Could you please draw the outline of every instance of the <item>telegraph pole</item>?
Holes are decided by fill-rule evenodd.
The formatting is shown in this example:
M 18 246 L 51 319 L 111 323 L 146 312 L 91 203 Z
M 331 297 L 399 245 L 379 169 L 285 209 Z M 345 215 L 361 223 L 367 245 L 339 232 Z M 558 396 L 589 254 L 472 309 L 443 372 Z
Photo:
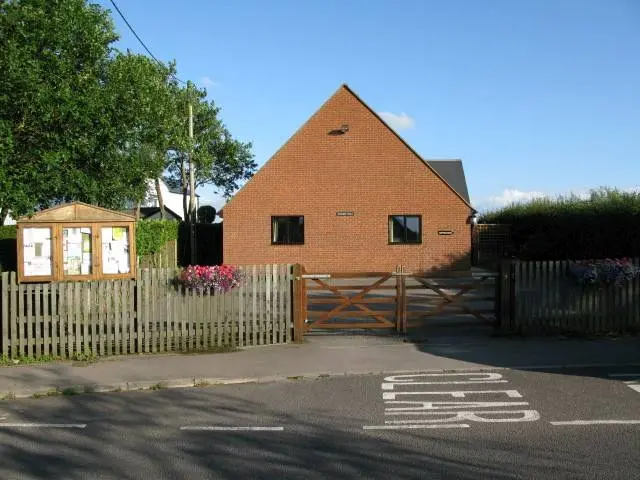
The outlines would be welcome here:
M 191 97 L 190 84 L 188 85 L 189 107 L 189 190 L 189 216 L 188 221 L 190 232 L 190 261 L 191 265 L 195 265 L 197 263 L 196 240 L 196 235 L 195 192 L 195 177 L 193 156 L 194 152 L 193 127 L 193 107 Z

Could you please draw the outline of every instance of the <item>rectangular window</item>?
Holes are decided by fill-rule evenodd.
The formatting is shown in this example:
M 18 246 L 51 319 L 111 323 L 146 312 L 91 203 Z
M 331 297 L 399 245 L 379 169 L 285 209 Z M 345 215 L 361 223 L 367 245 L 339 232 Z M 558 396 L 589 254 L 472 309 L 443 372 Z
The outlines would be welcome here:
M 281 244 L 285 245 L 300 244 L 304 244 L 304 216 L 272 216 L 272 244 Z
M 421 223 L 421 215 L 391 215 L 389 218 L 389 243 L 394 244 L 412 244 L 421 243 L 422 234 Z

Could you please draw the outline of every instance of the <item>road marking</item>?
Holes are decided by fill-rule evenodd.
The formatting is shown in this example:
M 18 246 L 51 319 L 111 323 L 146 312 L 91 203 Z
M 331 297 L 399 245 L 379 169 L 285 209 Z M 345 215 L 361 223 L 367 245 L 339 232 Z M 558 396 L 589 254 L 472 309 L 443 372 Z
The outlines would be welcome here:
M 280 426 L 276 427 L 250 426 L 181 426 L 179 430 L 188 431 L 283 431 L 284 427 Z
M 447 428 L 468 428 L 471 426 L 468 424 L 442 424 L 438 425 L 430 424 L 395 424 L 393 425 L 364 426 L 363 425 L 363 430 L 390 430 L 413 429 L 424 429 Z
M 500 372 L 477 371 L 473 372 L 452 372 L 397 374 L 384 377 L 381 386 L 386 428 L 380 427 L 376 429 L 424 428 L 468 428 L 471 424 L 534 422 L 541 419 L 538 411 L 529 409 L 523 410 L 518 408 L 528 407 L 529 403 L 525 401 L 507 401 L 503 398 L 523 400 L 523 395 L 515 389 L 496 389 L 497 386 L 487 384 L 509 383 Z
M 551 425 L 558 426 L 569 426 L 576 425 L 574 426 L 587 425 L 613 424 L 633 425 L 636 424 L 640 424 L 640 420 L 575 420 L 573 421 L 550 421 Z
M 84 424 L 70 424 L 64 423 L 60 424 L 48 423 L 0 423 L 0 428 L 74 428 L 83 429 L 88 425 Z
M 625 373 L 623 374 L 609 374 L 608 376 L 612 378 L 635 378 L 640 379 L 640 373 Z M 637 392 L 640 393 L 640 380 L 628 380 L 624 382 L 628 387 Z

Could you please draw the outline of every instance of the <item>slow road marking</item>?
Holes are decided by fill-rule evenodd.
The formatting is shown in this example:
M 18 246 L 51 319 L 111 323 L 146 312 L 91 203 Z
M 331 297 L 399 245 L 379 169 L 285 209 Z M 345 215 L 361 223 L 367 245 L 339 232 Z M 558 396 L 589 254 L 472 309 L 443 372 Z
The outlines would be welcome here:
M 500 372 L 441 372 L 439 373 L 423 373 L 386 376 L 381 384 L 382 398 L 385 405 L 385 418 L 384 425 L 373 425 L 363 426 L 364 430 L 389 430 L 435 428 L 469 428 L 471 424 L 535 422 L 541 419 L 538 411 L 528 408 L 529 403 L 524 401 L 521 393 L 504 385 L 495 385 L 509 383 Z

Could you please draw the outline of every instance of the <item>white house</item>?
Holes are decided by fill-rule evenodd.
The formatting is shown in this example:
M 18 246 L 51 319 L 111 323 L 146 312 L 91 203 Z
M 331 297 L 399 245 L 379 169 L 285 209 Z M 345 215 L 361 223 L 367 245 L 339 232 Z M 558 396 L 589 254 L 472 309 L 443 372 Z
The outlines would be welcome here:
M 181 219 L 184 220 L 183 205 L 183 195 L 181 191 L 177 189 L 172 189 L 168 187 L 164 181 L 160 180 L 160 186 L 163 202 L 165 206 L 180 216 Z M 159 207 L 158 197 L 154 180 L 147 180 L 147 193 L 145 199 L 140 206 L 144 207 Z M 200 205 L 198 193 L 196 196 L 196 209 L 198 209 Z

